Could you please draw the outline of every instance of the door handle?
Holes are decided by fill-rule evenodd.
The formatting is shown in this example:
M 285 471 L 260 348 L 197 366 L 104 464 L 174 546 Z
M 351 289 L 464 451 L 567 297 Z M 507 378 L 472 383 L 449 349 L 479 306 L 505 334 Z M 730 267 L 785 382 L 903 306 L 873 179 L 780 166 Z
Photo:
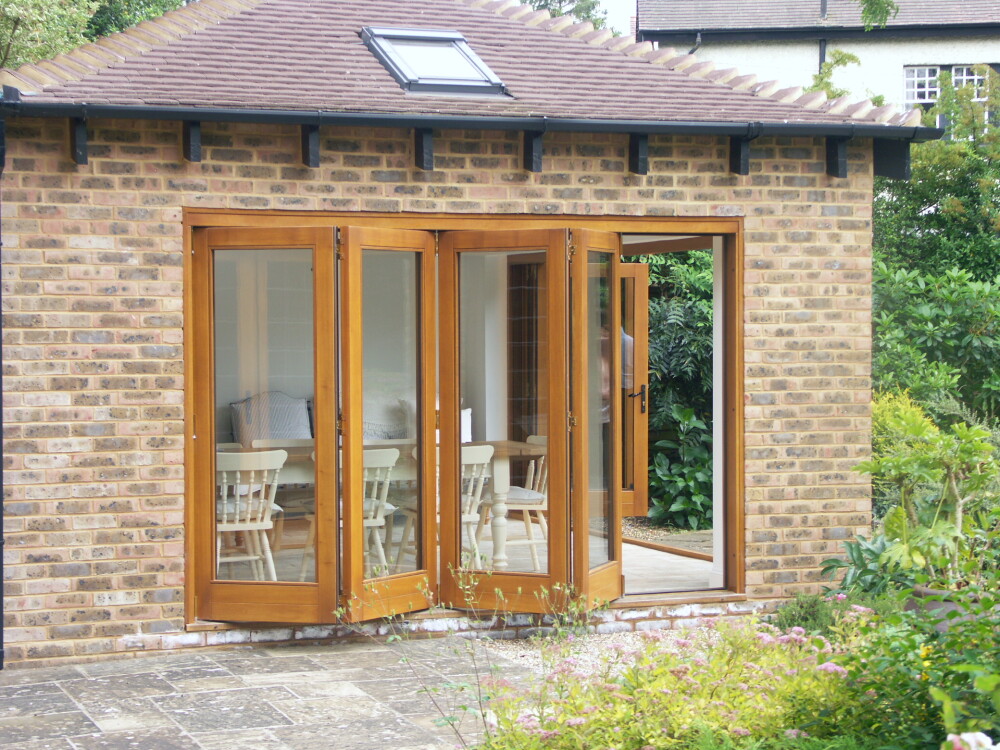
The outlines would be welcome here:
M 640 413 L 646 414 L 647 408 L 647 385 L 643 384 L 638 392 L 626 394 L 630 398 L 640 397 Z

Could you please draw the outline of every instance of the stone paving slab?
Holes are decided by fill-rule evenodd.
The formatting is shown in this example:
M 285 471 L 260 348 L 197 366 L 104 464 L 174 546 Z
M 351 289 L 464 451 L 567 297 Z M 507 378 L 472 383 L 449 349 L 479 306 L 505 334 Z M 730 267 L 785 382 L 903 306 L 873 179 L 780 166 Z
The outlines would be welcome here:
M 494 654 L 485 659 L 480 645 L 458 637 L 387 644 L 365 642 L 324 646 L 276 647 L 145 656 L 52 668 L 8 668 L 0 673 L 0 750 L 331 750 L 452 750 L 459 742 L 453 731 L 441 725 L 442 714 L 453 715 L 457 706 L 469 702 L 469 692 L 453 688 L 489 675 L 489 663 L 503 662 L 505 677 L 522 671 Z M 461 732 L 466 741 L 475 739 L 481 729 L 474 716 L 462 716 Z

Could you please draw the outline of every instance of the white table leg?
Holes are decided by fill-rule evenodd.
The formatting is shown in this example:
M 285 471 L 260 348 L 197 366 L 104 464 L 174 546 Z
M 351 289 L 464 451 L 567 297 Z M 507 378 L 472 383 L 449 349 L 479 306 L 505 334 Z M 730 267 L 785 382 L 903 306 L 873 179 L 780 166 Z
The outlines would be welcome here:
M 507 526 L 507 499 L 510 486 L 509 458 L 495 456 L 492 463 L 493 475 L 493 481 L 491 511 L 491 534 L 493 545 L 493 569 L 501 571 L 508 568 L 508 558 L 506 552 Z

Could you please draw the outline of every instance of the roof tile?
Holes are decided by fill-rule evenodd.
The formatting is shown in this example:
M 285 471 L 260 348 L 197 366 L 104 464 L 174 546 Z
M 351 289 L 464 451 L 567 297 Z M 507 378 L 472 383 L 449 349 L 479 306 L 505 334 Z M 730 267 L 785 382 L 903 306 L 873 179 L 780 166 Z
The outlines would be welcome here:
M 699 122 L 845 123 L 863 116 L 873 108 L 836 102 L 827 107 L 819 97 L 805 100 L 800 90 L 784 90 L 775 101 L 776 83 L 757 84 L 755 77 L 714 70 L 712 65 L 672 49 L 657 49 L 565 17 L 553 18 L 510 0 L 250 0 L 201 0 L 123 34 L 113 35 L 48 63 L 0 73 L 0 79 L 36 93 L 24 99 L 37 102 L 283 110 L 310 112 L 409 114 Z M 362 42 L 358 32 L 366 25 L 455 29 L 463 33 L 471 46 L 505 83 L 510 96 L 470 96 L 405 92 Z

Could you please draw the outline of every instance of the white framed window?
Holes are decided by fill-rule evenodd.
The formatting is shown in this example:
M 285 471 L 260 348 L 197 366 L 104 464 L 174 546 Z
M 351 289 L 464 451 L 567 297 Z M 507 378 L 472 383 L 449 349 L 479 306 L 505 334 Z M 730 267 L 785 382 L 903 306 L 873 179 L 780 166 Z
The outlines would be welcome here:
M 938 79 L 941 71 L 939 66 L 908 66 L 904 68 L 905 82 L 905 103 L 909 108 L 921 107 L 935 103 L 940 95 L 940 87 Z
M 987 81 L 986 76 L 977 71 L 976 66 L 968 65 L 957 65 L 952 68 L 952 80 L 953 84 L 956 89 L 965 86 L 973 86 L 975 93 L 973 99 L 975 101 L 986 101 L 986 89 Z

